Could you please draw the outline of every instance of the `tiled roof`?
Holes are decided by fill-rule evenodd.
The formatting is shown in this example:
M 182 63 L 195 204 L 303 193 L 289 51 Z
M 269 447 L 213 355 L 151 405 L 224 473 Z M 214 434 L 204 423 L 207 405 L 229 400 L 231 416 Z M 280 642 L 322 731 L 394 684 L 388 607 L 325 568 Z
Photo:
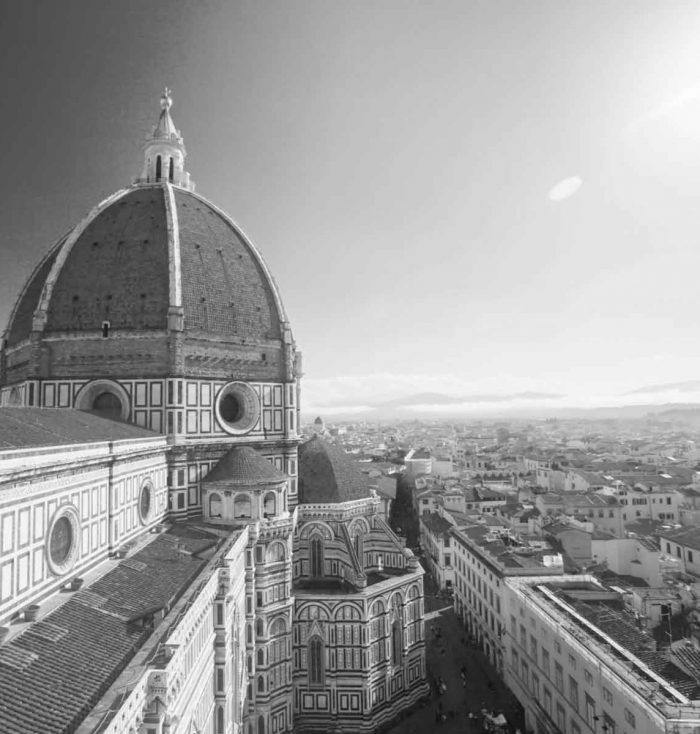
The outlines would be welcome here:
M 659 537 L 670 540 L 682 546 L 698 550 L 700 550 L 700 527 L 684 527 L 674 530 L 659 530 Z
M 44 284 L 59 251 L 65 240 L 64 236 L 53 248 L 35 270 L 26 285 L 24 290 L 17 303 L 16 308 L 7 332 L 7 341 L 8 347 L 14 346 L 21 341 L 27 338 L 32 329 L 34 311 L 38 305 Z
M 77 592 L 55 610 L 0 648 L 0 731 L 4 734 L 62 734 L 73 730 L 96 704 L 152 632 L 135 623 L 140 617 L 162 608 L 170 609 L 206 562 L 189 554 L 214 544 L 215 539 L 206 533 L 190 531 L 187 538 L 169 533 L 159 536 L 86 589 Z
M 655 652 L 656 644 L 652 637 L 644 633 L 636 626 L 634 618 L 622 608 L 622 601 L 605 603 L 592 601 L 588 602 L 581 601 L 563 592 L 566 599 L 576 610 L 580 614 L 626 649 L 636 654 L 651 650 Z
M 148 329 L 166 329 L 169 301 L 169 259 L 164 186 L 134 188 L 94 217 L 78 237 L 60 269 L 48 307 L 47 332 L 99 330 L 104 319 L 108 319 L 113 329 L 139 328 Z
M 190 192 L 175 188 L 175 193 L 181 244 L 182 296 L 185 313 L 185 329 L 217 333 L 238 338 L 257 339 L 279 338 L 281 334 L 280 318 L 275 303 L 274 284 L 264 271 L 256 255 L 239 232 L 204 200 Z
M 206 476 L 203 481 L 210 482 L 225 483 L 231 485 L 265 485 L 283 482 L 287 479 L 287 475 L 280 471 L 269 461 L 252 448 L 247 446 L 236 446 L 226 453 Z
M 317 435 L 299 446 L 298 453 L 298 491 L 300 503 L 337 503 L 370 497 L 370 481 L 355 461 L 341 449 L 328 443 Z
M 432 534 L 437 535 L 446 535 L 449 529 L 453 527 L 452 523 L 451 523 L 443 517 L 436 513 L 425 513 L 420 517 L 420 521 L 429 529 Z
M 89 412 L 67 409 L 4 407 L 0 409 L 0 449 L 21 449 L 95 442 L 147 438 L 156 438 L 158 434 L 143 428 L 128 423 L 107 419 Z
M 556 536 L 562 533 L 567 532 L 576 531 L 582 533 L 586 533 L 587 531 L 577 527 L 569 525 L 565 523 L 556 522 L 542 527 L 542 531 L 545 535 Z
M 53 263 L 59 261 L 58 252 L 65 253 L 47 307 L 46 333 L 100 331 L 103 320 L 109 320 L 112 329 L 167 329 L 170 278 L 169 225 L 165 184 L 136 186 L 114 195 L 114 200 L 89 220 L 66 253 L 65 245 L 72 241 L 73 230 L 50 254 L 31 277 L 20 299 L 8 329 L 10 347 L 28 338 L 32 328 L 32 318 Z M 276 288 L 259 256 L 238 228 L 204 199 L 190 191 L 174 188 L 174 195 L 179 235 L 184 331 L 202 332 L 242 340 L 263 340 L 281 337 L 281 320 L 284 316 L 276 297 Z

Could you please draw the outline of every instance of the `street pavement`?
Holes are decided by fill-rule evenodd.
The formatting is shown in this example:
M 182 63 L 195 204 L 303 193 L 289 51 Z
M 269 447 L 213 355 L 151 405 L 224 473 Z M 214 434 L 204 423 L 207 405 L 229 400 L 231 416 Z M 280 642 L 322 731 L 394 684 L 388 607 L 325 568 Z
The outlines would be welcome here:
M 437 685 L 431 686 L 431 697 L 429 703 L 417 709 L 389 730 L 389 734 L 427 734 L 432 731 L 444 734 L 470 734 L 484 731 L 481 709 L 504 714 L 510 724 L 505 731 L 513 732 L 522 725 L 519 705 L 483 654 L 468 644 L 467 633 L 454 613 L 451 601 L 444 597 L 436 597 L 436 590 L 427 573 L 425 577 L 425 615 L 428 680 L 432 683 L 442 679 L 448 689 L 440 696 L 436 691 Z M 465 670 L 464 681 L 461 674 L 463 666 Z M 441 631 L 438 638 L 433 629 Z M 441 720 L 441 714 L 445 714 L 446 720 Z M 470 711 L 475 718 L 469 718 Z

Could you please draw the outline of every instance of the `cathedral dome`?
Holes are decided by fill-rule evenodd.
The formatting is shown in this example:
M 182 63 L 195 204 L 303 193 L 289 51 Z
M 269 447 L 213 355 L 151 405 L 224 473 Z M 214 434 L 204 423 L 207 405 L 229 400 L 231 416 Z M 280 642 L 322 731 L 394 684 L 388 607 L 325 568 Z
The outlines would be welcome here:
M 161 116 L 144 145 L 144 169 L 137 181 L 98 204 L 83 220 L 58 241 L 29 278 L 11 314 L 5 337 L 7 360 L 5 383 L 12 384 L 28 378 L 103 378 L 173 374 L 224 379 L 235 373 L 249 379 L 293 379 L 295 354 L 291 332 L 275 282 L 256 247 L 226 214 L 196 192 L 184 165 L 185 151 L 183 140 L 170 115 L 171 99 L 167 89 L 161 100 Z M 99 341 L 109 337 L 114 346 Z
M 29 280 L 11 318 L 7 334 L 8 348 L 29 339 L 37 316 L 41 317 L 44 333 L 101 331 L 107 321 L 111 330 L 167 330 L 169 314 L 181 310 L 183 331 L 235 340 L 262 341 L 281 337 L 285 315 L 276 287 L 259 253 L 236 225 L 210 202 L 193 192 L 165 183 L 148 183 L 120 191 L 90 213 L 87 218 L 60 240 Z
M 317 435 L 299 446 L 298 454 L 299 460 L 299 502 L 305 504 L 324 503 L 337 503 L 370 498 L 369 479 L 361 470 L 357 462 L 342 450 L 330 444 Z

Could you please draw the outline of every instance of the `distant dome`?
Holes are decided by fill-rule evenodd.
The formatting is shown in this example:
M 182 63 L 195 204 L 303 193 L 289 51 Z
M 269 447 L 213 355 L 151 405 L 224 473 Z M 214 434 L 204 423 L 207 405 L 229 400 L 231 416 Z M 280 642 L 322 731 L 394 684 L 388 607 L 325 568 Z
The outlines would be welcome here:
M 276 287 L 259 253 L 230 219 L 209 202 L 193 192 L 161 183 L 131 187 L 113 196 L 59 242 L 29 280 L 15 308 L 6 334 L 9 348 L 29 339 L 36 310 L 45 310 L 44 333 L 100 331 L 105 320 L 113 330 L 166 330 L 170 307 L 182 307 L 183 331 L 251 341 L 280 338 L 285 317 Z
M 300 446 L 298 451 L 299 463 L 299 502 L 303 504 L 324 503 L 337 503 L 367 498 L 371 496 L 369 485 L 369 477 L 362 472 L 357 462 L 342 450 L 326 442 L 317 435 Z

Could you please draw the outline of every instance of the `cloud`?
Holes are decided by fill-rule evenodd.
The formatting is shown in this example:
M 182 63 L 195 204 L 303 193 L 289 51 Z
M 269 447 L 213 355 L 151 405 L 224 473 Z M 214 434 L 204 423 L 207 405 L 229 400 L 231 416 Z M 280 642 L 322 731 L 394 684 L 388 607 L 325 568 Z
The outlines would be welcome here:
M 441 412 L 496 408 L 503 409 L 511 405 L 548 404 L 564 398 L 564 394 L 547 389 L 550 385 L 544 382 L 531 382 L 505 375 L 495 375 L 493 379 L 472 381 L 450 374 L 437 374 L 425 375 L 405 373 L 376 373 L 367 375 L 339 375 L 334 377 L 318 378 L 307 377 L 302 380 L 302 408 L 305 414 L 319 414 L 323 415 L 402 410 L 433 410 Z
M 578 176 L 574 176 L 564 179 L 555 184 L 548 192 L 548 197 L 550 201 L 559 202 L 569 198 L 575 194 L 579 190 L 583 183 L 583 179 Z
M 700 380 L 689 380 L 689 381 L 651 385 L 643 386 L 625 393 L 625 395 L 646 394 L 655 394 L 672 392 L 685 393 L 691 393 L 700 392 Z
M 538 381 L 524 380 L 520 377 L 498 374 L 489 379 L 471 380 L 449 373 L 418 374 L 385 372 L 380 373 L 349 375 L 338 375 L 318 378 L 306 377 L 302 380 L 302 391 L 303 405 L 306 409 L 354 405 L 374 406 L 392 401 L 403 401 L 412 396 L 419 398 L 427 396 L 423 403 L 446 402 L 450 404 L 460 403 L 468 399 L 481 400 L 485 396 L 500 397 L 517 395 L 535 397 L 553 394 L 552 386 L 546 380 Z

